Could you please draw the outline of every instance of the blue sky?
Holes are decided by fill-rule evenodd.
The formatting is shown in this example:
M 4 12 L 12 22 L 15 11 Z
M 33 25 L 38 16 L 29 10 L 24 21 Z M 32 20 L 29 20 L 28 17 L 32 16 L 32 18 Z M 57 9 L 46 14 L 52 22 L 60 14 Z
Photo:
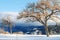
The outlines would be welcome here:
M 32 2 L 36 2 L 38 0 L 0 0 L 0 12 L 19 12 L 23 10 L 26 6 L 28 3 Z

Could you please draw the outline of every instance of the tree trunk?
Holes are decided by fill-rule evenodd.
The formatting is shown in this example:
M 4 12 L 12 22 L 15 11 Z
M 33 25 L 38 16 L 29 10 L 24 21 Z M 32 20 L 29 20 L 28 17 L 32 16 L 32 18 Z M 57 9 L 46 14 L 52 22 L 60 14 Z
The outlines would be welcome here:
M 47 37 L 49 37 L 49 33 L 48 29 L 47 22 L 45 24 L 45 29 Z
M 45 30 L 46 28 L 46 33 L 47 37 L 49 37 L 49 33 L 47 25 L 46 27 Z
M 12 35 L 12 25 L 10 25 L 10 32 Z

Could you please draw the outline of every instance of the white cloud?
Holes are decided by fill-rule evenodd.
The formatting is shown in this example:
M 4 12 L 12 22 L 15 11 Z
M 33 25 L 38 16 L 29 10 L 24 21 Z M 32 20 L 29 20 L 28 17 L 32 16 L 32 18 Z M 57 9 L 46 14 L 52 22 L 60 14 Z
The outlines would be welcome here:
M 18 12 L 0 12 L 0 15 L 3 16 L 8 16 L 9 15 L 15 17 L 18 15 Z
M 11 16 L 11 20 L 14 21 L 16 21 L 16 18 L 18 14 L 18 12 L 0 12 L 0 22 L 2 18 L 6 18 L 7 16 Z

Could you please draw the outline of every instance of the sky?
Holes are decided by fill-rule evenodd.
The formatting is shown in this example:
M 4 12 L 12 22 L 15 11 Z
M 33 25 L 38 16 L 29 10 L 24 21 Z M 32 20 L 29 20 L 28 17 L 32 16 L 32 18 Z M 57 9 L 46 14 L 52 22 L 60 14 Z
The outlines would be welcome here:
M 0 12 L 21 12 L 24 8 L 25 10 L 25 6 L 26 7 L 28 3 L 32 2 L 36 2 L 38 0 L 0 0 Z

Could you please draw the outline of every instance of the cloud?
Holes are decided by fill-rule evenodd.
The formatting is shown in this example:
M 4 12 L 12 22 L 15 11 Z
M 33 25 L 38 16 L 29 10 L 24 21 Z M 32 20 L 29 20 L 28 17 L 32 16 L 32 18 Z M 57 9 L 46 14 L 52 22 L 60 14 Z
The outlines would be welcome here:
M 0 12 L 0 15 L 3 16 L 8 16 L 9 15 L 15 17 L 18 15 L 18 12 Z
M 11 16 L 11 20 L 14 21 L 16 21 L 16 18 L 18 14 L 18 12 L 0 12 L 0 22 L 2 18 L 6 18 L 7 16 Z

